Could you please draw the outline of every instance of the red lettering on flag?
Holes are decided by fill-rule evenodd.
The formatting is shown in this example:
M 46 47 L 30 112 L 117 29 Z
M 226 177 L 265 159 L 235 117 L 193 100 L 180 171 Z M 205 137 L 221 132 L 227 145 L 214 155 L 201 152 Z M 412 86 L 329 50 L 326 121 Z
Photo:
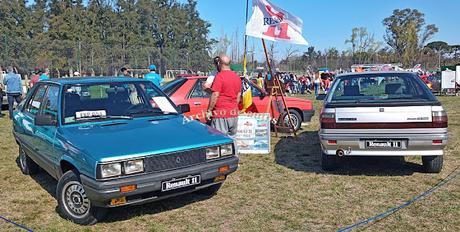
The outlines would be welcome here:
M 278 25 L 280 30 L 279 30 L 278 34 L 275 34 L 275 31 L 277 27 L 277 25 L 272 25 L 268 27 L 267 31 L 263 33 L 265 35 L 271 37 L 283 39 L 290 39 L 290 38 L 287 34 L 288 29 L 289 27 L 288 23 L 281 23 Z

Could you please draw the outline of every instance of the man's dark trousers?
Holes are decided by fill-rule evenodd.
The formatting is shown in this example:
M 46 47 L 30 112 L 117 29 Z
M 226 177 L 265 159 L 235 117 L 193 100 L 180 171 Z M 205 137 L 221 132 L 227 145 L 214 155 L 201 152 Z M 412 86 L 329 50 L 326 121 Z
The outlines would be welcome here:
M 17 104 L 20 104 L 22 97 L 20 93 L 7 93 L 8 104 L 9 114 L 10 119 L 12 119 L 13 115 L 13 112 L 14 102 L 15 100 Z

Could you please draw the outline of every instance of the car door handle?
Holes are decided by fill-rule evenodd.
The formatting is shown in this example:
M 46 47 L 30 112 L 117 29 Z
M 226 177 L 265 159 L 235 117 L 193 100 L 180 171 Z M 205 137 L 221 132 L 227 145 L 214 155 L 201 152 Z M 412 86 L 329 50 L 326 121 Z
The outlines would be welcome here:
M 199 102 L 195 102 L 192 104 L 197 105 L 201 105 L 203 103 Z

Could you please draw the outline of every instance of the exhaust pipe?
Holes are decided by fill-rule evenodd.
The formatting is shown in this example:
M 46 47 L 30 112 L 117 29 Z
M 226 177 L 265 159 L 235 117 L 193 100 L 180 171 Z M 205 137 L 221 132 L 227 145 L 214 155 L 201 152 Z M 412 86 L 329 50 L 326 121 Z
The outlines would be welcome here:
M 336 154 L 338 157 L 342 157 L 346 154 L 345 153 L 342 149 L 338 149 L 336 152 Z

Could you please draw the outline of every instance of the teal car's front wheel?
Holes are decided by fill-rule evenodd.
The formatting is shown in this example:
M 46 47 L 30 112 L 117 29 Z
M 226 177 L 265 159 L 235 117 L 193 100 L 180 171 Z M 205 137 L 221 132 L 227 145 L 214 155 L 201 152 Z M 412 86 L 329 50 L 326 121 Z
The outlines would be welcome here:
M 19 146 L 19 161 L 21 172 L 26 175 L 31 175 L 37 173 L 39 170 L 39 166 L 28 156 L 27 155 L 22 147 L 23 146 Z
M 57 191 L 56 195 L 58 200 L 59 209 L 63 217 L 64 217 L 78 224 L 84 225 L 88 225 L 95 224 L 98 220 L 102 218 L 105 210 L 92 205 L 90 200 L 87 196 L 85 191 L 77 175 L 72 171 L 68 171 L 60 178 L 57 187 Z

